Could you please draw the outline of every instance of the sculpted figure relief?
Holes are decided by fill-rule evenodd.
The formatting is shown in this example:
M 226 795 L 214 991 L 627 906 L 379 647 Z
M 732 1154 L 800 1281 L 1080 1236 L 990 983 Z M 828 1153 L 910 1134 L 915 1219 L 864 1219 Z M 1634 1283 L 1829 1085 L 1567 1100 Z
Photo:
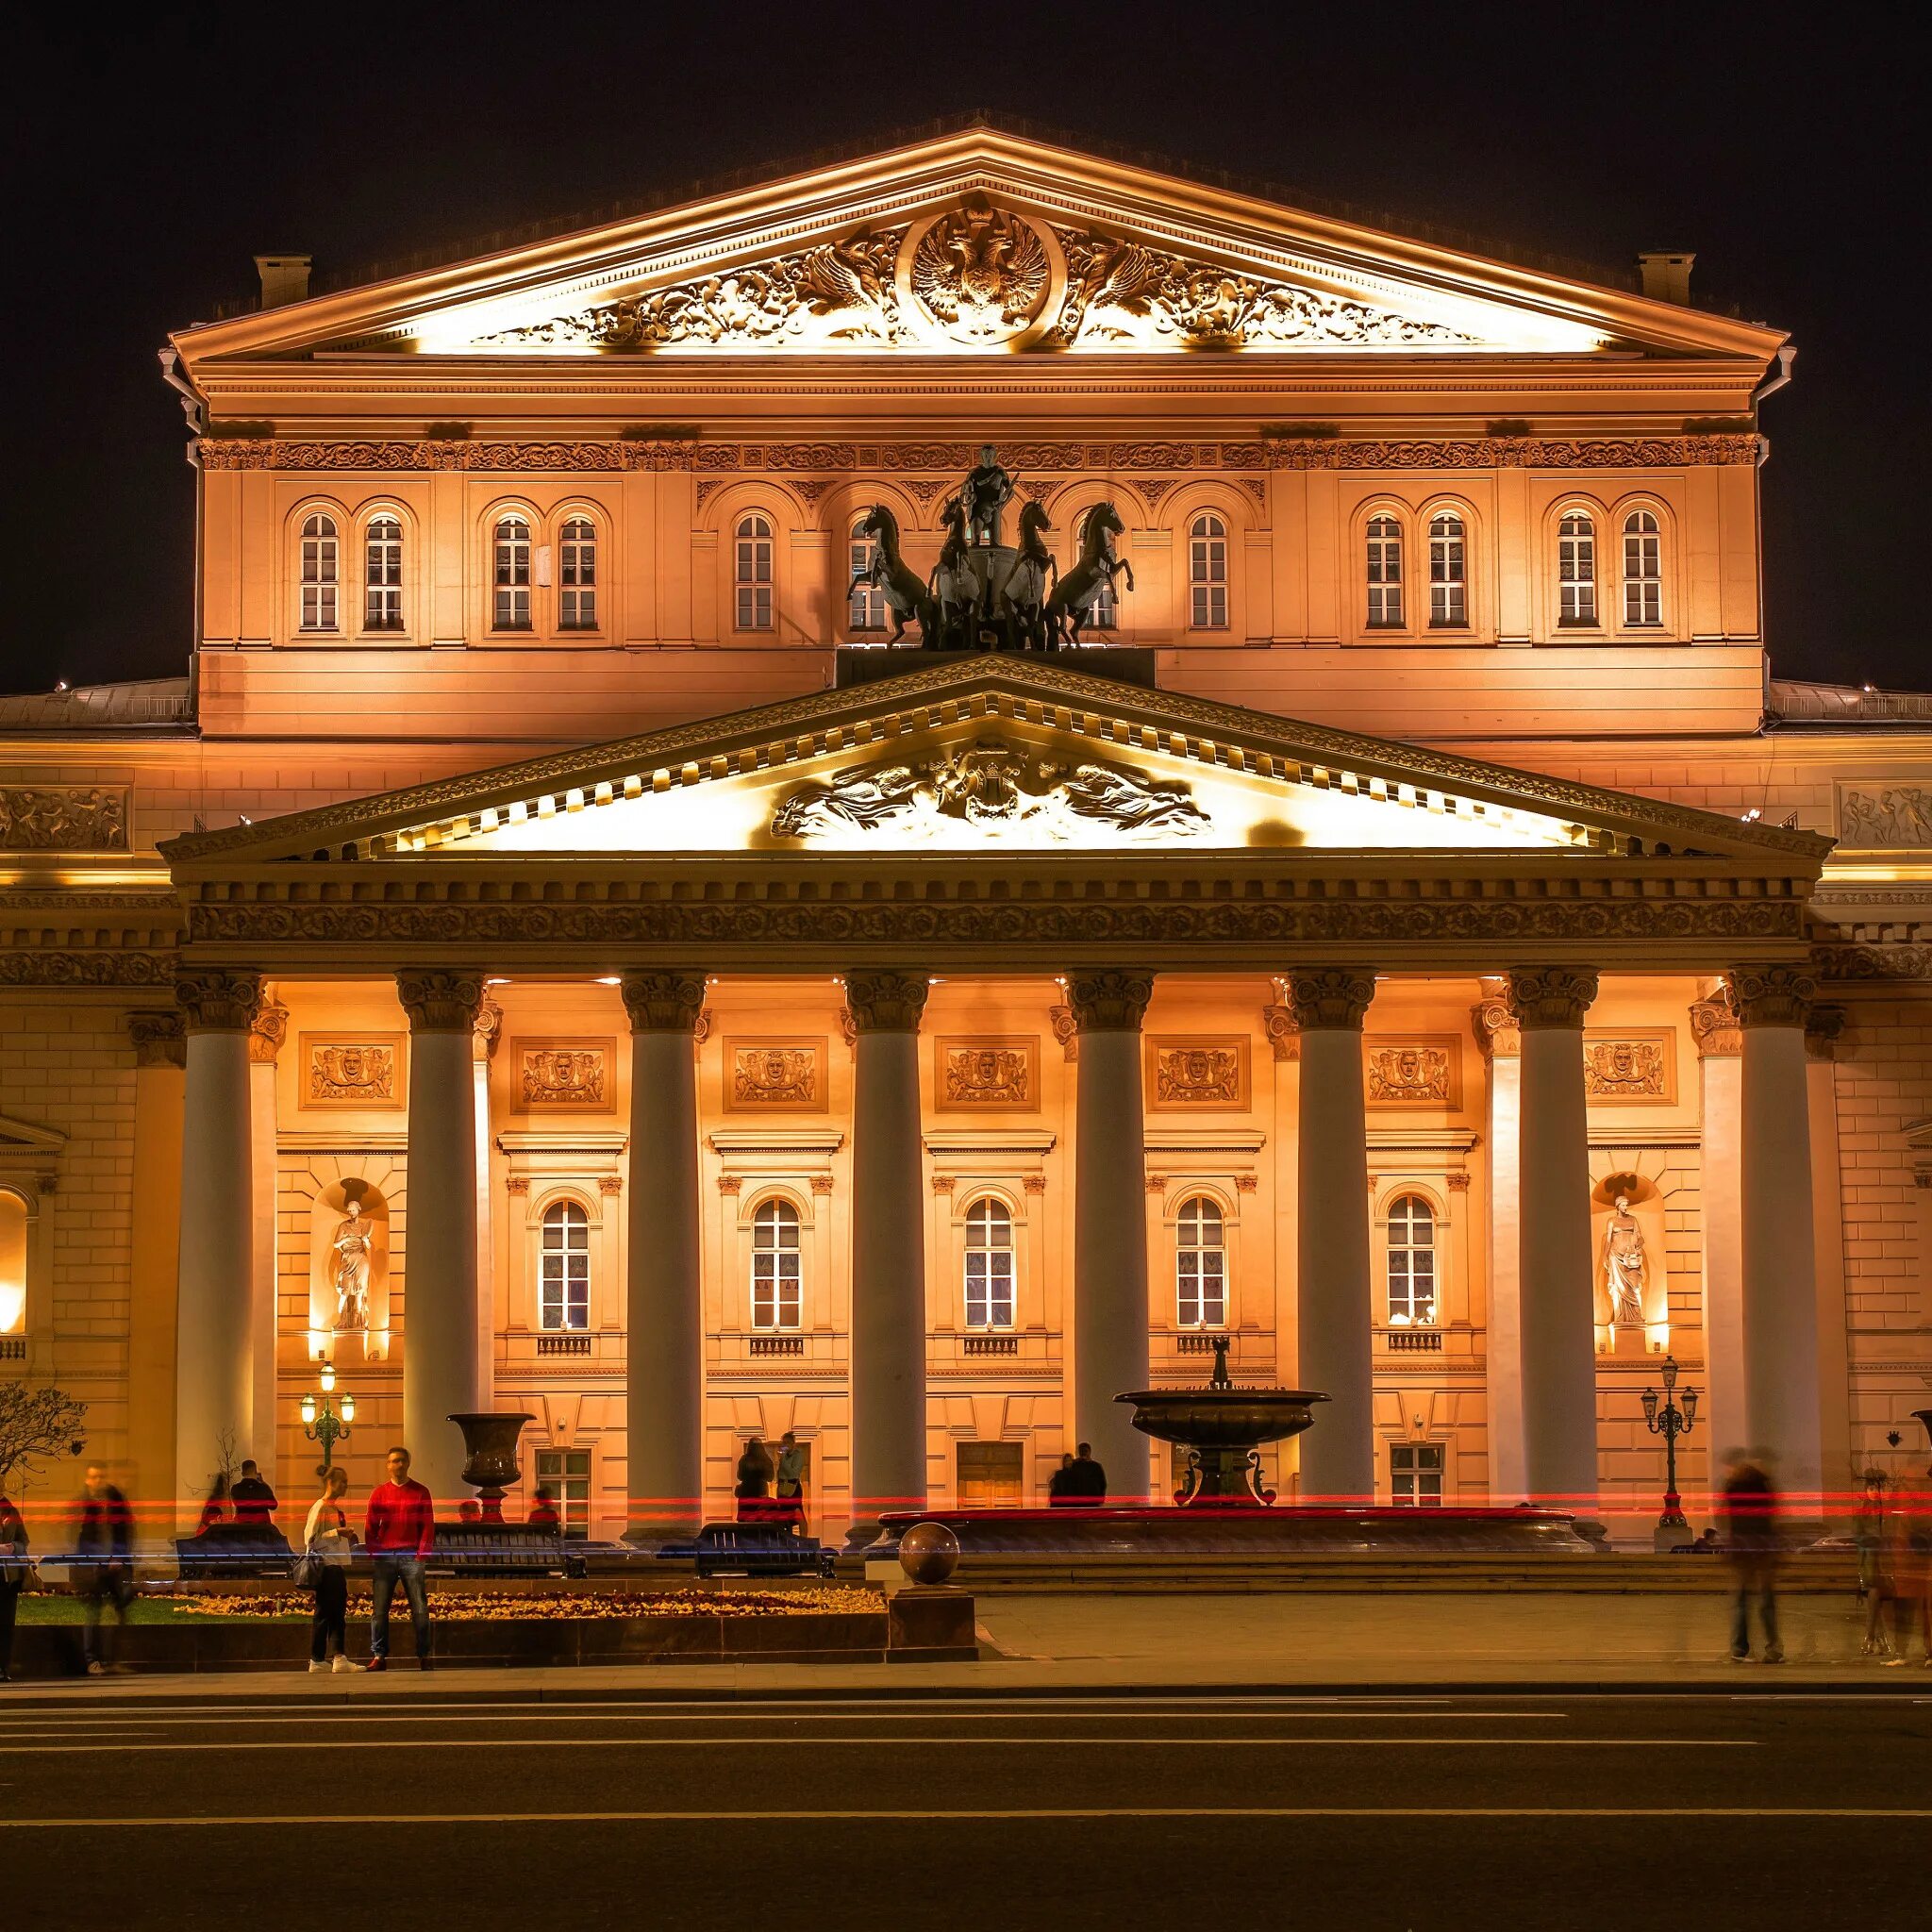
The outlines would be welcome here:
M 1844 793 L 1841 809 L 1842 840 L 1850 845 L 1932 847 L 1932 792 L 1919 787 L 1901 786 L 1870 792 L 1848 788 Z
M 126 844 L 125 792 L 102 789 L 0 787 L 0 850 L 122 850 Z
M 1628 1196 L 1620 1192 L 1615 1198 L 1613 1211 L 1607 1221 L 1603 1265 L 1613 1324 L 1617 1326 L 1642 1326 L 1644 1322 L 1644 1289 L 1647 1261 L 1644 1238 L 1641 1225 L 1630 1211 Z

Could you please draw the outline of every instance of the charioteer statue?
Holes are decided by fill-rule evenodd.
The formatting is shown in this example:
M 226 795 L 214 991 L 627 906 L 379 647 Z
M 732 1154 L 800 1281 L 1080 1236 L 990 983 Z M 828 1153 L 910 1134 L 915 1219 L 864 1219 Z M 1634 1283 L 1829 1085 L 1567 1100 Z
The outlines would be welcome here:
M 974 546 L 1001 547 L 1001 513 L 1014 494 L 1015 481 L 998 460 L 995 446 L 989 444 L 980 447 L 978 462 L 967 478 L 962 494 L 967 512 L 967 541 Z

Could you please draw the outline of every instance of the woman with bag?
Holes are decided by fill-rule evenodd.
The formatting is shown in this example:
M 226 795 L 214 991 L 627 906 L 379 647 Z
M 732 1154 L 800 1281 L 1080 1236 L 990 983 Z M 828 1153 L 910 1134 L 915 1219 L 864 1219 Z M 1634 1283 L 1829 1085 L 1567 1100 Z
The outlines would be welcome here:
M 322 1493 L 310 1507 L 305 1528 L 304 1553 L 296 1568 L 295 1582 L 314 1591 L 309 1673 L 330 1670 L 342 1674 L 355 1668 L 344 1653 L 348 1567 L 354 1541 L 341 1504 L 347 1489 L 347 1473 L 339 1466 L 330 1466 L 324 1474 Z

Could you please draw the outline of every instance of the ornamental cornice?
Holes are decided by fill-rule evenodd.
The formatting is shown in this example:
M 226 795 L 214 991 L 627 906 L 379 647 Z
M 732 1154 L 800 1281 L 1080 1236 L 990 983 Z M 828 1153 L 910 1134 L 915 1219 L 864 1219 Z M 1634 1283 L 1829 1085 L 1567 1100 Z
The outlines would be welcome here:
M 1827 983 L 1863 981 L 1906 982 L 1932 979 L 1932 944 L 1915 941 L 1901 942 L 1828 942 L 1812 946 L 1811 962 L 1820 978 Z
M 633 1032 L 695 1032 L 702 1015 L 706 980 L 704 974 L 690 970 L 625 974 L 621 982 L 621 994 Z
M 197 444 L 203 470 L 341 473 L 625 474 L 636 472 L 891 474 L 924 471 L 949 477 L 974 464 L 977 447 L 964 441 L 858 441 L 841 440 L 722 442 L 679 437 L 515 440 L 208 437 Z M 1369 439 L 1271 436 L 1257 439 L 1031 440 L 1002 442 L 1002 460 L 1030 475 L 1082 472 L 1212 474 L 1270 469 L 1400 471 L 1527 469 L 1576 470 L 1732 467 L 1756 465 L 1761 445 L 1756 433 L 1594 439 L 1531 437 Z
M 1079 1032 L 1139 1031 L 1153 991 L 1153 974 L 1134 971 L 1109 970 L 1096 973 L 1069 974 L 1066 984 L 1067 1001 Z
M 917 1032 L 928 996 L 930 980 L 924 974 L 910 974 L 891 969 L 854 970 L 843 974 L 846 1003 L 856 1036 L 891 1032 Z
M 1299 1032 L 1360 1030 L 1375 991 L 1374 970 L 1364 966 L 1339 966 L 1311 969 L 1297 969 L 1282 974 L 1281 986 Z
M 1525 1031 L 1580 1027 L 1598 992 L 1598 974 L 1591 968 L 1553 963 L 1511 971 L 1507 976 L 1506 1003 L 1519 1028 Z
M 178 965 L 175 953 L 105 948 L 65 950 L 32 949 L 0 951 L 0 987 L 101 988 L 172 987 Z
M 1806 1025 L 1810 1004 L 1817 992 L 1817 980 L 1807 965 L 1774 962 L 1734 969 L 1727 977 L 1741 1027 L 1747 1031 L 1760 1027 Z
M 1409 784 L 1425 783 L 1593 822 L 1641 827 L 1644 841 L 1670 840 L 1693 850 L 1717 841 L 1791 857 L 1809 875 L 1829 853 L 1830 841 L 1815 833 L 1731 820 L 1693 808 L 1624 794 L 1424 746 L 1401 744 L 1302 721 L 1291 721 L 1166 690 L 1152 693 L 1076 670 L 1008 654 L 989 665 L 920 667 L 875 685 L 812 694 L 595 746 L 553 753 L 491 771 L 438 780 L 375 798 L 350 799 L 268 823 L 179 835 L 162 848 L 171 864 L 275 844 L 301 852 L 327 845 L 345 831 L 355 835 L 437 820 L 449 806 L 472 808 L 549 790 L 588 787 L 598 779 L 682 768 L 697 753 L 736 758 L 745 770 L 793 760 L 803 732 L 833 738 L 846 722 L 921 724 L 956 716 L 1013 719 L 1091 710 L 1104 741 L 1151 728 L 1171 740 L 1178 727 L 1195 727 L 1203 755 L 1213 761 L 1210 746 L 1237 744 L 1293 765 L 1310 761 Z M 987 688 L 989 678 L 1011 689 Z

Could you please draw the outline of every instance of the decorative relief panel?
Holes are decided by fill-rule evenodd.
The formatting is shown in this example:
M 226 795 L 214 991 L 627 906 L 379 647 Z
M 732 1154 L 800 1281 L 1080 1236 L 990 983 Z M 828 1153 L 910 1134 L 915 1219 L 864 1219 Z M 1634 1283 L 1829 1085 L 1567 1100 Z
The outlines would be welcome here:
M 1151 1038 L 1147 1043 L 1147 1104 L 1150 1108 L 1169 1109 L 1199 1107 L 1230 1109 L 1245 1108 L 1250 1102 L 1249 1042 L 1242 1035 L 1217 1038 L 1185 1039 Z
M 555 1040 L 518 1041 L 513 1058 L 519 1106 L 527 1108 L 607 1109 L 609 1106 L 613 1041 L 606 1041 Z
M 1675 1100 L 1674 1034 L 1667 1029 L 1603 1034 L 1585 1032 L 1584 1045 L 1586 1096 L 1591 1103 L 1645 1102 L 1672 1102 Z
M 405 1062 L 402 1034 L 302 1034 L 299 1059 L 303 1085 L 301 1105 L 308 1108 L 351 1108 L 398 1109 L 404 1106 L 403 1073 Z
M 725 1107 L 730 1109 L 821 1110 L 824 1106 L 825 1039 L 818 1037 L 753 1041 L 727 1040 L 724 1045 L 726 1074 Z
M 1861 785 L 1842 787 L 1840 804 L 1840 839 L 1844 845 L 1856 847 L 1899 847 L 1932 848 L 1932 790 L 1913 785 L 1887 785 L 1868 780 Z
M 127 795 L 125 787 L 26 787 L 0 786 L 0 850 L 126 850 Z
M 999 1037 L 995 1038 L 941 1038 L 935 1041 L 936 1106 L 944 1108 L 1033 1109 L 1039 1105 L 1038 1040 L 1031 1037 Z
M 1391 1108 L 1436 1107 L 1452 1108 L 1460 1105 L 1460 1042 L 1453 1036 L 1431 1036 L 1388 1041 L 1377 1037 L 1365 1045 L 1365 1096 L 1368 1105 Z

